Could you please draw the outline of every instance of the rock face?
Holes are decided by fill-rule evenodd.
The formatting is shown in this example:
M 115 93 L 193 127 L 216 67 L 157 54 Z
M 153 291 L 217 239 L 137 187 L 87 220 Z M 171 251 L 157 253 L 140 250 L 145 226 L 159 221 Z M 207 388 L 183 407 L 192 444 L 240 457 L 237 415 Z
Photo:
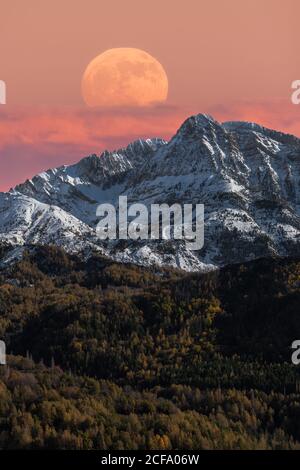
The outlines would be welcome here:
M 74 165 L 49 170 L 38 175 L 7 193 L 0 194 L 0 240 L 8 241 L 15 245 L 42 243 L 55 243 L 73 251 L 97 249 L 120 261 L 149 265 L 153 264 L 174 266 L 187 270 L 206 270 L 214 267 L 248 260 L 264 256 L 300 254 L 300 139 L 247 122 L 229 122 L 221 124 L 209 116 L 200 114 L 187 119 L 169 142 L 158 139 L 138 140 L 121 150 L 86 157 Z M 205 205 L 205 242 L 201 251 L 188 251 L 184 241 L 129 241 L 101 242 L 95 234 L 97 204 L 108 202 L 116 205 L 120 195 L 127 195 L 128 203 L 141 202 L 148 206 L 152 203 L 200 203 Z

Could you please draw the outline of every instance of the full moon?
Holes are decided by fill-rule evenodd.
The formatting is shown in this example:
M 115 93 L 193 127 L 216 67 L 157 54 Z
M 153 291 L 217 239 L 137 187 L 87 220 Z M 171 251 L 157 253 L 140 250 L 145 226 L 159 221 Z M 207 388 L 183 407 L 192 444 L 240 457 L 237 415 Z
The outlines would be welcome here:
M 114 48 L 104 52 L 92 60 L 87 67 L 82 78 L 82 95 L 85 102 L 89 106 L 94 107 L 139 106 L 137 107 L 149 106 L 163 102 L 167 99 L 168 89 L 168 79 L 165 71 L 161 64 L 153 57 L 143 50 L 132 48 Z

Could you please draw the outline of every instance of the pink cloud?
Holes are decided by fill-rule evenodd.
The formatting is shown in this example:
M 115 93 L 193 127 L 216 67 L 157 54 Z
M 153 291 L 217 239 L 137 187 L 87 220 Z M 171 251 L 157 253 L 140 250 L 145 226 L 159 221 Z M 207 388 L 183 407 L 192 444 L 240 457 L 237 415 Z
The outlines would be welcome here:
M 158 137 L 169 138 L 180 124 L 184 118 L 183 114 L 172 108 L 158 108 L 143 110 L 126 110 L 100 112 L 74 108 L 60 109 L 17 109 L 3 112 L 0 116 L 0 190 L 5 190 L 45 169 L 59 165 L 72 163 L 91 153 L 99 154 L 106 149 L 115 149 L 126 145 L 131 141 L 138 138 Z

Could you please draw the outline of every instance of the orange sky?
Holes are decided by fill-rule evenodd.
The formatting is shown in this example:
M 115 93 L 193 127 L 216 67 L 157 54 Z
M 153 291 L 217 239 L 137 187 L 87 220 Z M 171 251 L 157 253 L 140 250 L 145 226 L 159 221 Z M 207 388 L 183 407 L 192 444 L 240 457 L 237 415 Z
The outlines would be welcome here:
M 199 112 L 209 112 L 219 119 L 236 119 L 255 120 L 263 124 L 300 135 L 299 115 L 300 107 L 290 104 L 291 82 L 300 78 L 300 26 L 300 0 L 166 0 L 75 0 L 0 0 L 0 78 L 7 83 L 7 106 L 0 106 L 0 189 L 5 189 L 45 168 L 74 161 L 88 153 L 127 144 L 132 138 L 154 136 L 169 137 L 188 114 Z M 134 47 L 146 50 L 163 64 L 169 79 L 169 96 L 166 105 L 150 110 L 123 109 L 118 111 L 92 110 L 85 107 L 80 92 L 81 77 L 90 60 L 107 49 L 114 47 Z

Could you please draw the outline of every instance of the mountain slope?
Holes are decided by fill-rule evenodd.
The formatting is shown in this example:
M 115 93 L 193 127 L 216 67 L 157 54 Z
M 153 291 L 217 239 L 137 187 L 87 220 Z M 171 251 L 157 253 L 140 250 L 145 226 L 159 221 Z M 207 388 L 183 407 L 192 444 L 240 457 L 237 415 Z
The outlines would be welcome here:
M 13 244 L 20 245 L 27 243 L 34 244 L 38 243 L 47 244 L 55 244 L 64 246 L 68 245 L 70 249 L 77 249 L 87 244 L 93 233 L 93 231 L 89 226 L 63 210 L 57 206 L 42 203 L 34 199 L 17 192 L 0 194 L 0 228 L 2 241 L 9 242 Z
M 231 122 L 220 124 L 209 116 L 202 114 L 188 118 L 169 142 L 158 139 L 134 142 L 124 149 L 112 152 L 105 152 L 99 157 L 92 155 L 73 165 L 49 170 L 18 186 L 0 199 L 0 208 L 7 225 L 0 225 L 0 238 L 16 243 L 49 242 L 43 229 L 45 225 L 42 219 L 34 217 L 23 224 L 22 214 L 41 203 L 51 221 L 51 241 L 74 251 L 78 239 L 78 251 L 84 244 L 84 239 L 91 246 L 104 248 L 106 253 L 120 261 L 149 265 L 153 264 L 174 266 L 187 270 L 206 270 L 217 266 L 244 261 L 265 256 L 300 254 L 300 139 L 247 122 Z M 152 203 L 200 203 L 205 205 L 205 247 L 198 252 L 189 251 L 183 241 L 136 241 L 103 243 L 95 238 L 96 214 L 97 205 L 104 202 L 117 203 L 119 195 L 128 195 L 128 203 L 139 202 L 148 206 Z M 11 213 L 15 219 L 10 225 Z M 6 199 L 14 201 L 9 205 Z M 66 236 L 62 235 L 65 226 Z

